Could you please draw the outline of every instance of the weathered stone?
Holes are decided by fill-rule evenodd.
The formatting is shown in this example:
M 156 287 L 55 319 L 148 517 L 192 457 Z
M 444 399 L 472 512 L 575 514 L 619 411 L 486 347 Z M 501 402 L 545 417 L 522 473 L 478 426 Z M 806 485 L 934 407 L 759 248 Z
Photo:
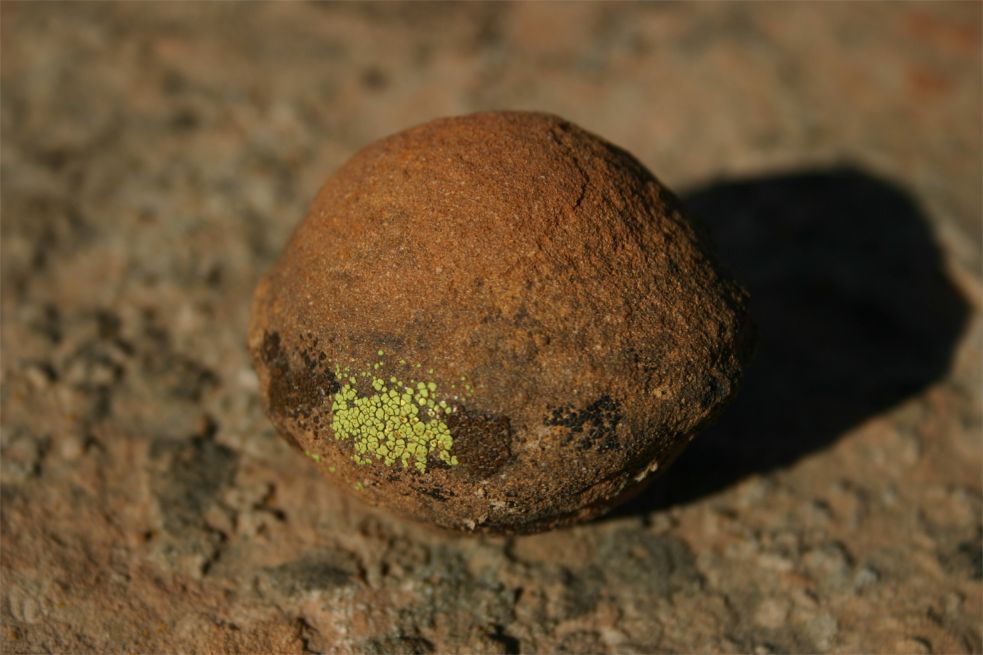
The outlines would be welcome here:
M 384 139 L 359 152 L 324 185 L 272 271 L 260 282 L 255 295 L 249 341 L 270 414 L 283 436 L 320 463 L 326 474 L 373 503 L 450 528 L 489 531 L 535 531 L 596 516 L 672 459 L 736 391 L 751 342 L 743 290 L 716 266 L 706 241 L 681 213 L 672 195 L 630 154 L 557 117 L 538 113 L 500 112 L 437 120 Z

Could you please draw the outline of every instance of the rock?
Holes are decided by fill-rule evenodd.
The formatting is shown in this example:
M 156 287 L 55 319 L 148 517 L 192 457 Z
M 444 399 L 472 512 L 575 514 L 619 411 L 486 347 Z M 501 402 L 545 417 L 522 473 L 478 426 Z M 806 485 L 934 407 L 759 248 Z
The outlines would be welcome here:
M 745 292 L 716 265 L 705 238 L 681 214 L 674 197 L 630 154 L 557 117 L 538 113 L 499 112 L 436 120 L 376 142 L 360 152 L 325 183 L 276 264 L 256 289 L 248 341 L 271 417 L 283 437 L 316 461 L 327 475 L 371 503 L 444 527 L 493 532 L 530 532 L 590 518 L 610 508 L 655 471 L 662 470 L 735 393 L 751 344 Z
M 979 96 L 983 5 L 976 3 L 866 3 L 828 12 L 768 3 L 717 6 L 680 3 L 198 3 L 21 3 L 1 2 L 0 220 L 0 652 L 5 653 L 476 653 L 719 653 L 886 652 L 981 653 L 983 467 L 983 289 Z M 327 176 L 374 138 L 439 115 L 492 106 L 546 106 L 628 148 L 661 175 L 717 240 L 721 260 L 749 290 L 760 342 L 736 401 L 633 503 L 587 525 L 512 538 L 447 534 L 359 506 L 353 495 L 319 478 L 318 465 L 285 446 L 266 416 L 244 335 L 251 294 Z M 815 555 L 843 546 L 847 575 L 828 585 Z

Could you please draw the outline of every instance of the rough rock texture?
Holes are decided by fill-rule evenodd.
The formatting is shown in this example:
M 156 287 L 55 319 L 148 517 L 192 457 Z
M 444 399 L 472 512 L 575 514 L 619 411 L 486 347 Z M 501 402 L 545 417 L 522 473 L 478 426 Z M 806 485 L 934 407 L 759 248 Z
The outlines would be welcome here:
M 491 112 L 436 120 L 382 140 L 361 151 L 324 185 L 269 276 L 261 280 L 255 296 L 249 342 L 269 412 L 284 436 L 316 461 L 327 476 L 372 502 L 446 527 L 497 532 L 529 532 L 596 516 L 658 469 L 666 467 L 699 428 L 734 394 L 751 344 L 744 292 L 721 272 L 669 193 L 632 156 L 556 116 L 525 112 Z
M 422 5 L 5 3 L 0 3 L 0 336 L 2 343 L 0 398 L 0 648 L 4 653 L 211 652 L 287 653 L 976 652 L 981 651 L 981 240 L 980 7 L 978 3 L 703 4 L 577 3 Z M 507 538 L 439 535 L 363 507 L 277 438 L 265 414 L 245 343 L 250 296 L 329 172 L 379 136 L 440 116 L 504 107 L 555 112 L 628 148 L 706 221 L 725 266 L 748 286 L 760 343 L 737 400 L 643 496 L 599 521 L 538 535 Z

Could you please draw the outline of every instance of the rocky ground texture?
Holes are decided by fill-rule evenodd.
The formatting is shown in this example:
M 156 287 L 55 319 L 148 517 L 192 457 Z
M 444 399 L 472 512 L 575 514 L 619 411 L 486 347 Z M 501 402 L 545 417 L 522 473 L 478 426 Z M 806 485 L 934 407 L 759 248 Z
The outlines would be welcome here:
M 36 4 L 2 3 L 0 154 L 2 230 L 2 520 L 0 642 L 3 652 L 493 653 L 752 652 L 981 652 L 981 383 L 981 6 L 975 3 L 790 5 L 640 4 Z M 362 506 L 355 493 L 331 488 L 311 462 L 279 440 L 262 411 L 244 339 L 250 295 L 327 175 L 367 142 L 436 116 L 499 108 L 553 111 L 629 149 L 679 195 L 715 237 L 721 259 L 750 290 L 761 343 L 738 401 L 642 496 L 606 518 L 573 528 L 516 538 L 478 538 L 438 533 Z

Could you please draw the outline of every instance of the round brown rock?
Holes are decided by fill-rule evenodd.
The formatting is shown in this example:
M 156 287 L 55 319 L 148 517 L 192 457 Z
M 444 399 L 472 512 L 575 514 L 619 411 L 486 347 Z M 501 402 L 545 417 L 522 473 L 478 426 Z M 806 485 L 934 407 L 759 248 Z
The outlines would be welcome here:
M 494 532 L 529 532 L 586 519 L 605 511 L 655 471 L 664 468 L 736 390 L 749 345 L 745 292 L 716 266 L 706 242 L 681 213 L 673 197 L 641 164 L 622 150 L 557 117 L 545 114 L 500 112 L 436 120 L 376 142 L 356 155 L 325 183 L 276 264 L 256 289 L 249 340 L 269 412 L 281 435 L 317 462 L 326 475 L 370 502 L 443 527 Z

